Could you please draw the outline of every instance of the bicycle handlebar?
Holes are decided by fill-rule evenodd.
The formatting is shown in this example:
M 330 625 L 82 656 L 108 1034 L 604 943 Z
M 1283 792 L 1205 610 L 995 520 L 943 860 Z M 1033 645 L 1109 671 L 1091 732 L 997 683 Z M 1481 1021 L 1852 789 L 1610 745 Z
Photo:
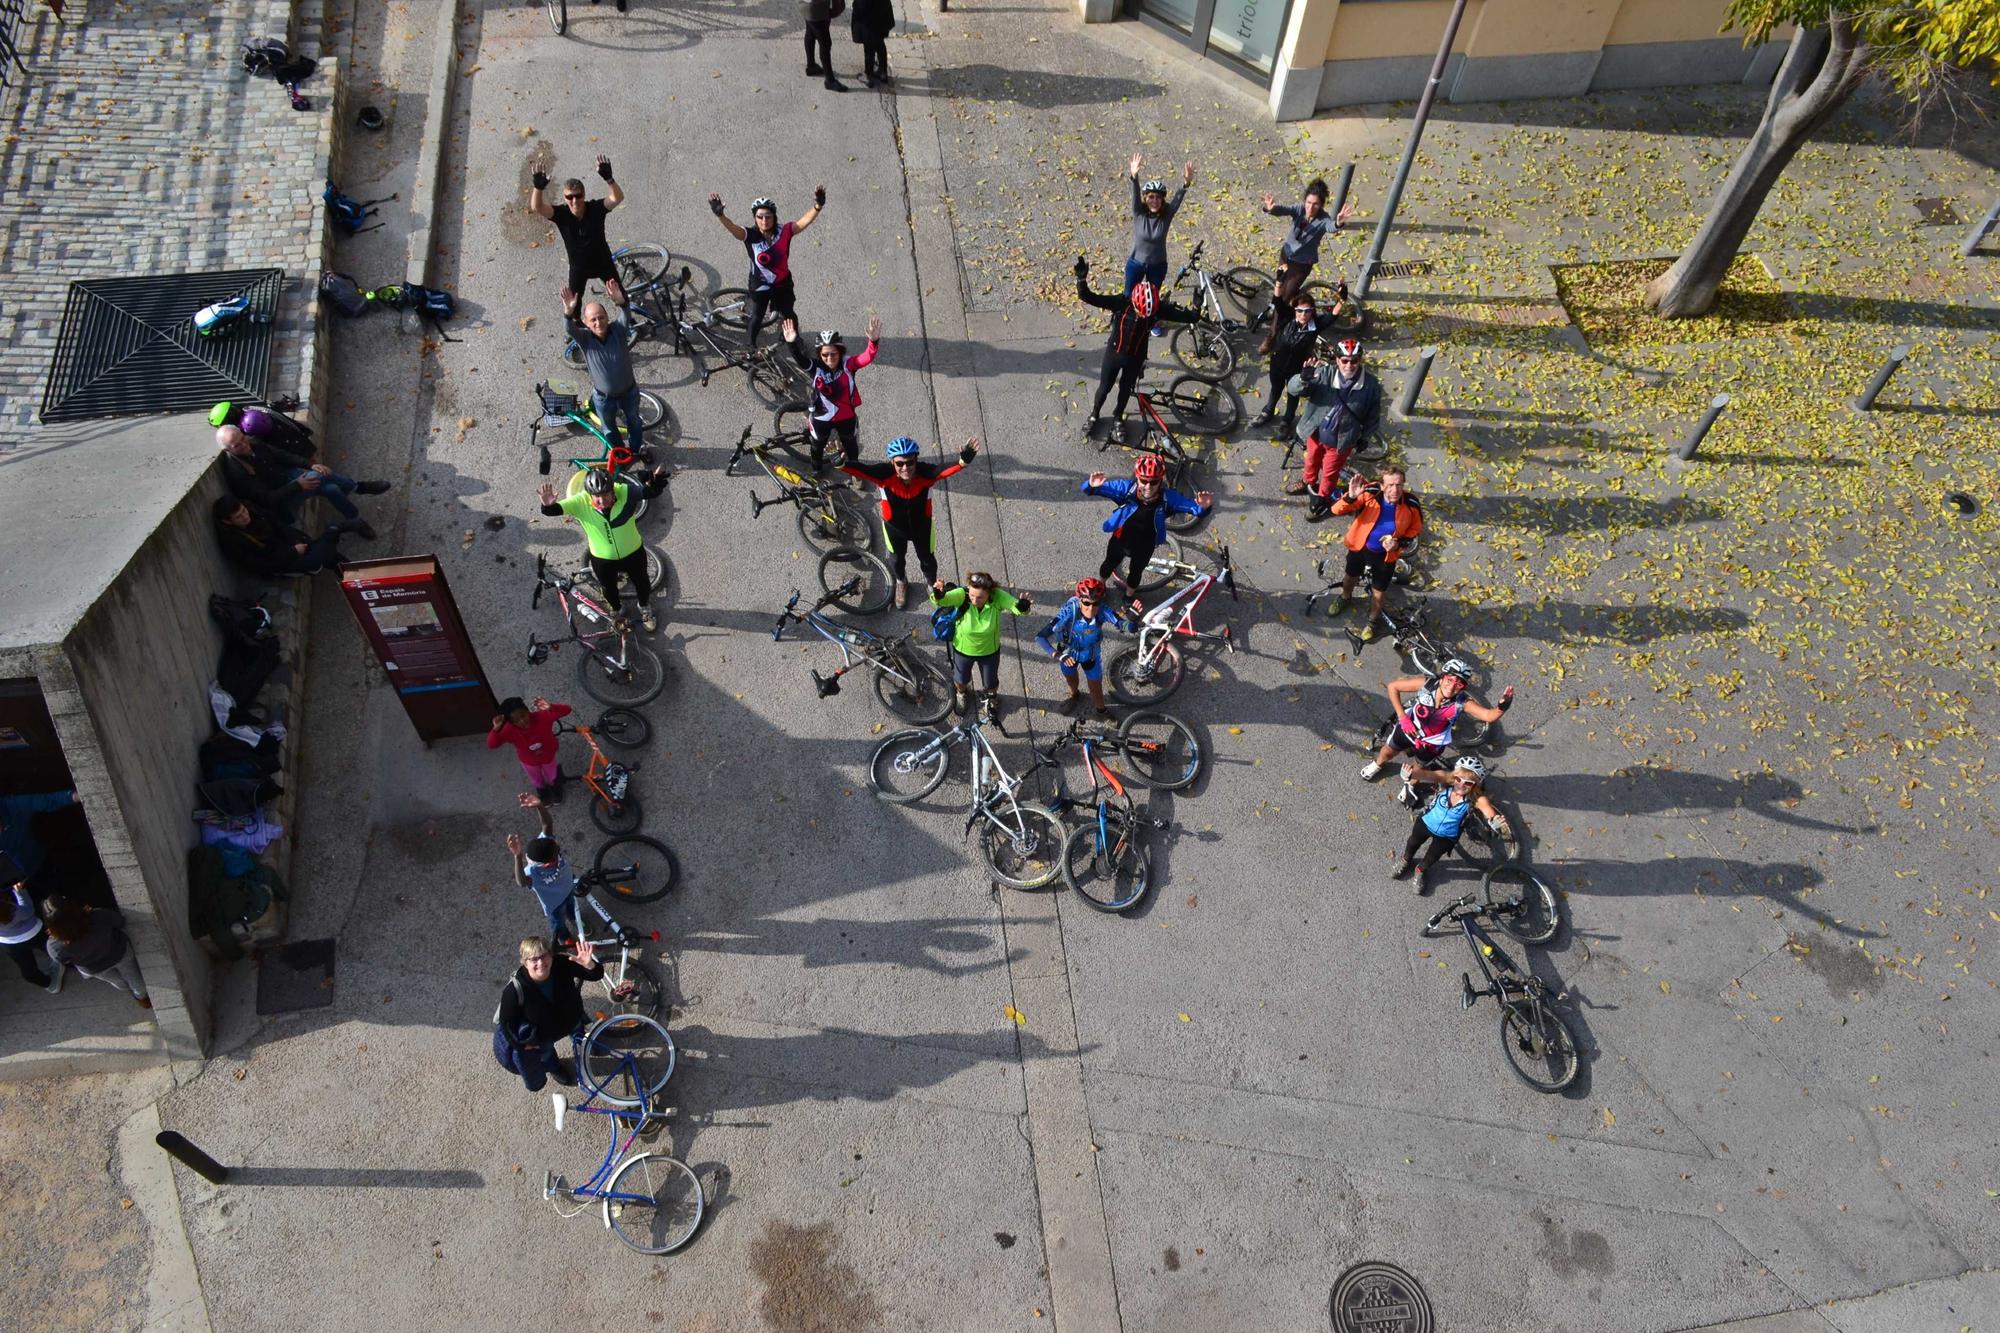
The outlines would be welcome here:
M 754 429 L 754 425 L 746 423 L 728 462 L 725 466 L 725 476 L 734 475 L 734 469 L 737 462 L 747 450 L 747 443 Z
M 531 609 L 538 609 L 539 601 L 545 586 L 546 554 L 537 554 L 536 583 L 531 600 Z

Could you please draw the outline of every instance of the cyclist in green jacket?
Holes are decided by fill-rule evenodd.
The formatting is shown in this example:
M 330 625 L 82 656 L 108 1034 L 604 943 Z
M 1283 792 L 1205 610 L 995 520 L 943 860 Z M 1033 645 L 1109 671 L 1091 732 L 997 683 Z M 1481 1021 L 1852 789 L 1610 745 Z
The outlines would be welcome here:
M 650 605 L 652 588 L 647 572 L 643 540 L 636 521 L 641 496 L 650 499 L 662 493 L 669 477 L 663 466 L 655 466 L 640 482 L 598 467 L 588 471 L 580 494 L 560 497 L 552 484 L 544 483 L 540 489 L 541 511 L 546 517 L 571 517 L 583 531 L 587 542 L 589 565 L 603 593 L 608 608 L 615 614 L 622 614 L 619 574 L 629 577 L 635 589 L 641 624 L 647 634 L 657 631 L 658 620 Z
M 974 666 L 978 667 L 982 684 L 981 701 L 984 720 L 996 720 L 1001 614 L 1025 615 L 1032 609 L 1029 594 L 1014 594 L 998 586 L 992 575 L 978 570 L 969 575 L 966 588 L 948 585 L 941 579 L 932 584 L 932 602 L 940 608 L 957 608 L 949 640 L 954 671 L 956 705 L 962 713 L 966 710 L 968 690 Z

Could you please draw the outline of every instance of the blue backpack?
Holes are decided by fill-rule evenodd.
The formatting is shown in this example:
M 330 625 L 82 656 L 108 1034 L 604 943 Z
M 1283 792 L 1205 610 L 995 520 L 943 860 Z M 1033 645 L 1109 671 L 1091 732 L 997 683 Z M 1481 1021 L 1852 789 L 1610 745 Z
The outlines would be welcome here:
M 945 643 L 951 643 L 962 607 L 957 606 L 940 606 L 931 614 L 931 630 L 935 640 Z
M 329 179 L 323 188 L 322 199 L 334 224 L 349 236 L 377 229 L 384 225 L 380 222 L 364 226 L 365 220 L 380 211 L 376 205 L 397 200 L 397 193 L 383 198 L 360 201 L 339 191 L 337 186 Z
M 429 324 L 443 341 L 457 342 L 444 331 L 443 321 L 456 316 L 456 301 L 450 292 L 414 284 L 389 284 L 367 293 L 367 299 L 388 309 L 414 311 Z

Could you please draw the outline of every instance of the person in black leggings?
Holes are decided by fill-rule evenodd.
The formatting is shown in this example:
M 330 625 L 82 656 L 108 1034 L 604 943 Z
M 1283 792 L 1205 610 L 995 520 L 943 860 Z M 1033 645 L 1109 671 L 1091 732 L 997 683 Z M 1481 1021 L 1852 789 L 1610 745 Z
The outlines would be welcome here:
M 1269 364 L 1269 396 L 1263 409 L 1251 424 L 1253 428 L 1267 426 L 1277 420 L 1280 401 L 1284 403 L 1282 431 L 1273 438 L 1289 439 L 1295 431 L 1300 397 L 1286 392 L 1290 380 L 1304 369 L 1306 362 L 1316 354 L 1320 339 L 1316 310 L 1311 299 L 1302 295 L 1294 298 L 1293 319 L 1279 330 Z
M 1136 596 L 1145 568 L 1166 534 L 1166 515 L 1170 512 L 1197 516 L 1212 507 L 1215 497 L 1204 490 L 1191 499 L 1165 486 L 1165 465 L 1158 453 L 1140 453 L 1134 463 L 1134 477 L 1130 481 L 1109 479 L 1104 472 L 1092 473 L 1081 486 L 1082 493 L 1112 500 L 1120 506 L 1102 525 L 1109 538 L 1099 572 L 1099 579 L 1120 579 L 1129 595 Z M 1120 563 L 1128 566 L 1129 574 L 1121 577 L 1116 572 Z
M 799 340 L 794 285 L 789 265 L 789 252 L 793 239 L 812 225 L 826 206 L 826 190 L 823 184 L 814 187 L 814 204 L 797 221 L 780 226 L 774 202 L 766 196 L 752 201 L 753 225 L 747 229 L 728 218 L 720 195 L 712 192 L 708 197 L 709 206 L 725 230 L 744 245 L 749 259 L 749 345 L 754 348 L 768 313 L 775 311 L 781 321 L 781 332 L 796 363 L 803 369 L 810 363 Z
M 1074 267 L 1078 298 L 1089 305 L 1112 312 L 1097 392 L 1085 428 L 1086 436 L 1096 431 L 1102 410 L 1114 382 L 1119 386 L 1115 414 L 1122 419 L 1145 363 L 1151 330 L 1155 322 L 1195 323 L 1197 312 L 1160 299 L 1155 284 L 1143 278 L 1120 298 L 1093 292 L 1088 285 L 1089 262 L 1080 254 Z

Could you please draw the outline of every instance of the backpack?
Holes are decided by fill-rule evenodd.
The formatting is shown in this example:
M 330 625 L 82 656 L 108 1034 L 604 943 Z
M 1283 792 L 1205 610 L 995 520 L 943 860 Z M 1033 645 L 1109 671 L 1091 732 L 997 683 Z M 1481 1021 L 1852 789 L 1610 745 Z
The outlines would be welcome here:
M 950 643 L 962 608 L 958 606 L 941 606 L 931 613 L 931 631 L 935 640 L 945 643 Z
M 385 225 L 379 221 L 372 225 L 364 225 L 366 219 L 380 212 L 376 205 L 397 200 L 397 192 L 386 197 L 361 201 L 339 191 L 335 183 L 328 179 L 323 189 L 322 199 L 332 220 L 343 231 L 350 236 L 377 229 Z
M 276 79 L 279 71 L 292 62 L 293 56 L 287 44 L 277 37 L 245 40 L 241 45 L 241 62 L 245 71 L 252 77 Z
M 233 298 L 205 306 L 193 314 L 192 321 L 197 335 L 205 340 L 226 337 L 250 311 L 250 300 L 248 294 L 241 294 Z
M 351 318 L 365 316 L 376 308 L 369 298 L 369 293 L 363 291 L 351 277 L 341 273 L 329 271 L 323 274 L 318 287 L 319 297 L 341 315 Z
M 368 293 L 368 299 L 396 311 L 413 310 L 437 332 L 442 341 L 455 342 L 442 328 L 443 321 L 456 316 L 456 299 L 448 292 L 415 284 L 389 284 Z

